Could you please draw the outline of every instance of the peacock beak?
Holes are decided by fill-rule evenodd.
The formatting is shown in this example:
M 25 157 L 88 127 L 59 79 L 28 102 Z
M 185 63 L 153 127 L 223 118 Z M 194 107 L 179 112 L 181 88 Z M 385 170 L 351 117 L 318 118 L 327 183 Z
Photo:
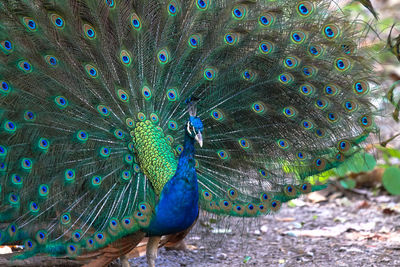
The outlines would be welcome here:
M 201 148 L 203 145 L 203 140 L 201 132 L 200 131 L 196 134 L 195 139 L 199 144 Z

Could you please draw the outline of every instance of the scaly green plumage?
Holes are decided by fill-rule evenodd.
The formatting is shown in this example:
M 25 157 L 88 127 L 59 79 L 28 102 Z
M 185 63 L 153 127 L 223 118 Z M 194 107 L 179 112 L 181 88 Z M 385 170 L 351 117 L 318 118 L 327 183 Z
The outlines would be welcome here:
M 160 194 L 166 182 L 170 180 L 175 173 L 177 168 L 177 162 L 174 153 L 173 153 L 170 145 L 161 128 L 157 129 L 150 120 L 144 120 L 146 121 L 137 123 L 134 132 L 134 145 L 138 159 L 138 162 L 147 178 L 151 181 L 157 195 Z
M 25 242 L 26 257 L 42 252 L 54 255 L 85 255 L 135 233 L 169 234 L 181 221 L 187 228 L 197 215 L 197 204 L 203 209 L 216 214 L 253 217 L 279 210 L 281 203 L 322 187 L 309 183 L 308 177 L 339 165 L 358 150 L 362 141 L 375 129 L 370 99 L 377 86 L 372 70 L 372 61 L 367 50 L 359 45 L 365 26 L 350 22 L 330 5 L 330 1 L 260 0 L 239 1 L 221 0 L 159 1 L 149 0 L 103 1 L 69 0 L 8 0 L 0 2 L 0 176 L 1 194 L 0 221 L 10 223 L 1 233 L 1 243 Z M 194 153 L 193 140 L 197 131 L 202 132 L 204 145 Z M 171 218 L 171 225 L 160 223 L 161 218 Z M 195 205 L 191 210 L 187 203 Z M 195 116 L 201 119 L 204 128 Z

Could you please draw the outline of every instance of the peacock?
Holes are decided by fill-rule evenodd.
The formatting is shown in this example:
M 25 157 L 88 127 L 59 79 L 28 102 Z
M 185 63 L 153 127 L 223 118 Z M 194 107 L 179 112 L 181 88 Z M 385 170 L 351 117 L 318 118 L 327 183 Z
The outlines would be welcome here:
M 362 41 L 368 30 L 365 23 L 349 20 L 330 0 L 115 0 L 5 0 L 0 2 L 0 215 L 1 229 L 0 244 L 20 244 L 25 248 L 16 258 L 23 259 L 39 254 L 88 260 L 92 266 L 105 265 L 130 251 L 146 237 L 148 265 L 154 267 L 158 245 L 182 239 L 195 223 L 201 211 L 222 216 L 255 217 L 277 212 L 283 203 L 326 186 L 312 180 L 315 175 L 340 165 L 362 148 L 364 141 L 378 128 L 373 120 L 375 109 L 370 99 L 380 86 L 373 71 L 374 61 Z

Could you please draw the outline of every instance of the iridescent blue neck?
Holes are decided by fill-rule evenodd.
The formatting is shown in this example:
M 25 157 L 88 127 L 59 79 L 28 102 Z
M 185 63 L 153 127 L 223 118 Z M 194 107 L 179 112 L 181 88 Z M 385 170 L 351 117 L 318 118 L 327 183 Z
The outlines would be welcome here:
M 196 141 L 185 132 L 184 148 L 179 158 L 178 166 L 175 174 L 166 184 L 162 190 L 158 204 L 156 207 L 156 213 L 155 217 L 150 224 L 148 231 L 149 235 L 163 235 L 175 233 L 182 231 L 191 226 L 198 216 L 198 188 L 194 157 L 195 153 L 194 142 Z

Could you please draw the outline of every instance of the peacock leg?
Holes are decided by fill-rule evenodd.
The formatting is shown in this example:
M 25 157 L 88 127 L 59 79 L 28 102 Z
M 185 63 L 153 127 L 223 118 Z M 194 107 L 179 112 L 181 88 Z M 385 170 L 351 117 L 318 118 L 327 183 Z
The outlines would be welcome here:
M 130 264 L 128 260 L 129 258 L 128 259 L 127 255 L 122 255 L 120 258 L 121 263 L 122 267 L 130 267 Z
M 157 254 L 159 242 L 161 238 L 161 236 L 151 236 L 148 241 L 146 249 L 146 254 L 148 265 L 150 267 L 155 267 L 155 259 L 157 258 Z

